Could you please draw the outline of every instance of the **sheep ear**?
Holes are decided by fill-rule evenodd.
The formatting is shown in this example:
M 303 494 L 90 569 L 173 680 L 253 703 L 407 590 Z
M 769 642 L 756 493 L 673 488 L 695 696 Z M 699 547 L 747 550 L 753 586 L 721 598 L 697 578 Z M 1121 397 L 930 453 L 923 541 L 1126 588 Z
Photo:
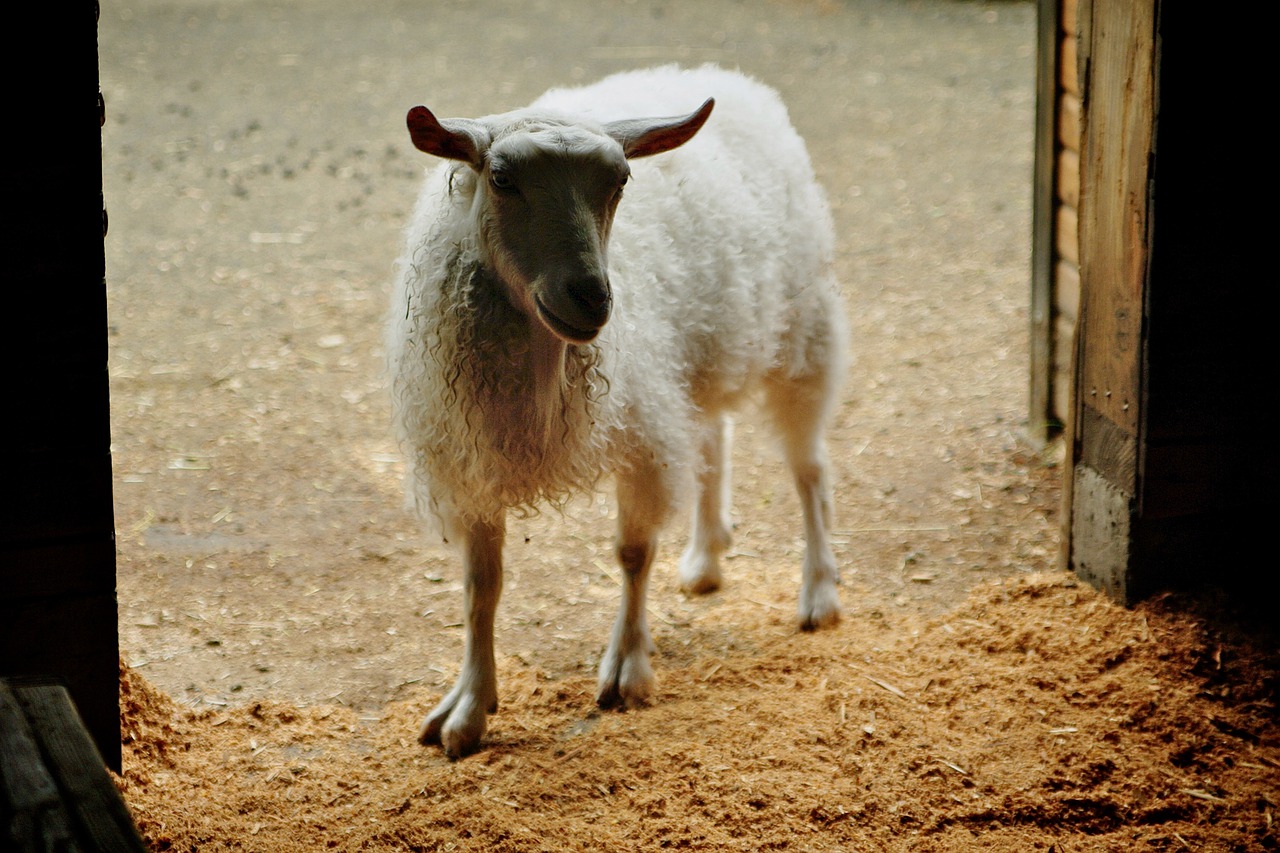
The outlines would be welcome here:
M 669 151 L 689 141 L 699 130 L 707 120 L 715 103 L 714 98 L 708 98 L 698 110 L 686 116 L 654 119 L 636 119 L 611 122 L 604 126 L 606 133 L 621 144 L 627 158 L 644 157 Z
M 413 144 L 423 152 L 444 158 L 463 161 L 478 170 L 482 167 L 485 153 L 490 145 L 489 132 L 479 123 L 469 119 L 447 119 L 441 122 L 424 106 L 415 106 L 409 110 L 406 121 Z

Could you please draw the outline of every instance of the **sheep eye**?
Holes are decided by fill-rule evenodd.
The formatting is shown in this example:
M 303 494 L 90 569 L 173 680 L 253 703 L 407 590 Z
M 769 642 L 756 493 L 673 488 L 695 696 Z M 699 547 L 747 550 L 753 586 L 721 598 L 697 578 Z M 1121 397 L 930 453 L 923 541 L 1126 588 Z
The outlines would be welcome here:
M 627 184 L 629 179 L 629 173 L 620 176 L 614 189 L 611 198 L 615 201 L 620 198 L 623 192 L 624 188 Z
M 496 189 L 503 192 L 510 192 L 515 189 L 515 185 L 511 178 L 504 172 L 495 171 L 490 174 L 490 183 Z

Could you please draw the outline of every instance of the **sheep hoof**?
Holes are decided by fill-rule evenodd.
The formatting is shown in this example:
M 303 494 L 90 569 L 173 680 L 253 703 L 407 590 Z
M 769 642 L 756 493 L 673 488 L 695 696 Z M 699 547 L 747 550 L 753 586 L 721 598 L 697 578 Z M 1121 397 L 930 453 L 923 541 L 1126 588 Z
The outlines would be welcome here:
M 718 590 L 722 584 L 722 576 L 717 558 L 705 553 L 686 551 L 678 564 L 678 576 L 680 589 L 691 595 L 704 595 Z
M 812 588 L 802 590 L 797 614 L 800 629 L 804 631 L 812 631 L 837 624 L 840 619 L 840 608 L 838 595 L 834 581 L 829 583 L 817 584 Z
M 440 745 L 450 760 L 457 760 L 475 752 L 479 746 L 487 727 L 487 714 L 496 711 L 496 702 L 487 703 L 478 701 L 475 696 L 461 693 L 455 689 L 427 715 L 419 732 L 419 742 L 425 745 Z
M 656 681 L 649 662 L 647 650 L 638 650 L 619 662 L 615 655 L 607 654 L 601 665 L 596 702 L 600 708 L 625 710 L 648 704 L 656 686 Z

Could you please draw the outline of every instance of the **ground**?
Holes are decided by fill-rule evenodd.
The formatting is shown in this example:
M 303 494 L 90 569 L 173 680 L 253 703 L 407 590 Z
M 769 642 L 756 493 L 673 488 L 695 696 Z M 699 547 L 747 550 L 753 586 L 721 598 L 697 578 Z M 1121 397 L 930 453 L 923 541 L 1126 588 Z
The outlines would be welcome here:
M 1219 601 L 1172 596 L 1124 610 L 1058 571 L 1060 448 L 1035 444 L 1026 404 L 1035 13 L 1032 3 L 775 1 L 379 3 L 135 0 L 104 5 L 100 26 L 112 409 L 118 549 L 126 800 L 157 850 L 625 849 L 964 850 L 1272 850 L 1280 752 L 1274 717 L 1276 646 L 1226 620 Z M 792 620 L 802 546 L 797 502 L 762 422 L 748 411 L 737 425 L 734 548 L 722 592 L 688 599 L 674 583 L 684 524 L 667 531 L 649 598 L 660 687 L 653 706 L 619 714 L 594 710 L 592 680 L 618 597 L 609 492 L 512 525 L 498 632 L 501 704 L 482 752 L 455 764 L 413 741 L 419 719 L 453 680 L 460 656 L 461 586 L 457 557 L 404 509 L 386 396 L 380 334 L 393 262 L 424 166 L 402 124 L 407 107 L 424 102 L 440 115 L 480 115 L 518 107 L 548 87 L 663 61 L 735 65 L 781 90 L 834 208 L 855 361 L 831 434 L 844 618 L 832 631 L 798 633 Z

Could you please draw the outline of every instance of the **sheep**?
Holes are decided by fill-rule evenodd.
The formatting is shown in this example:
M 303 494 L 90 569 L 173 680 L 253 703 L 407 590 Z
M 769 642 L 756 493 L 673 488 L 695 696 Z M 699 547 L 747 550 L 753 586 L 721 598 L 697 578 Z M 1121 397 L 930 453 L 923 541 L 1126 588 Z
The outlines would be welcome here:
M 423 105 L 409 110 L 407 124 L 414 147 L 446 161 L 429 173 L 411 217 L 394 290 L 387 340 L 395 422 L 406 459 L 410 500 L 461 552 L 465 581 L 465 645 L 456 685 L 426 717 L 418 738 L 456 759 L 477 749 L 498 699 L 492 630 L 502 583 L 505 515 L 558 508 L 608 475 L 615 481 L 618 521 L 616 554 L 623 570 L 620 608 L 599 668 L 597 702 L 603 709 L 645 705 L 655 687 L 645 600 L 659 529 L 692 496 L 691 533 L 677 566 L 680 585 L 692 594 L 721 586 L 720 557 L 730 545 L 729 446 L 732 411 L 750 398 L 761 398 L 777 429 L 799 493 L 806 543 L 798 608 L 799 627 L 813 629 L 839 620 L 838 572 L 829 540 L 831 493 L 824 439 L 846 368 L 848 343 L 844 312 L 831 269 L 834 239 L 831 216 L 804 145 L 776 92 L 747 76 L 708 65 L 691 70 L 671 66 L 620 73 L 586 87 L 553 89 L 524 109 L 477 119 L 438 119 Z

